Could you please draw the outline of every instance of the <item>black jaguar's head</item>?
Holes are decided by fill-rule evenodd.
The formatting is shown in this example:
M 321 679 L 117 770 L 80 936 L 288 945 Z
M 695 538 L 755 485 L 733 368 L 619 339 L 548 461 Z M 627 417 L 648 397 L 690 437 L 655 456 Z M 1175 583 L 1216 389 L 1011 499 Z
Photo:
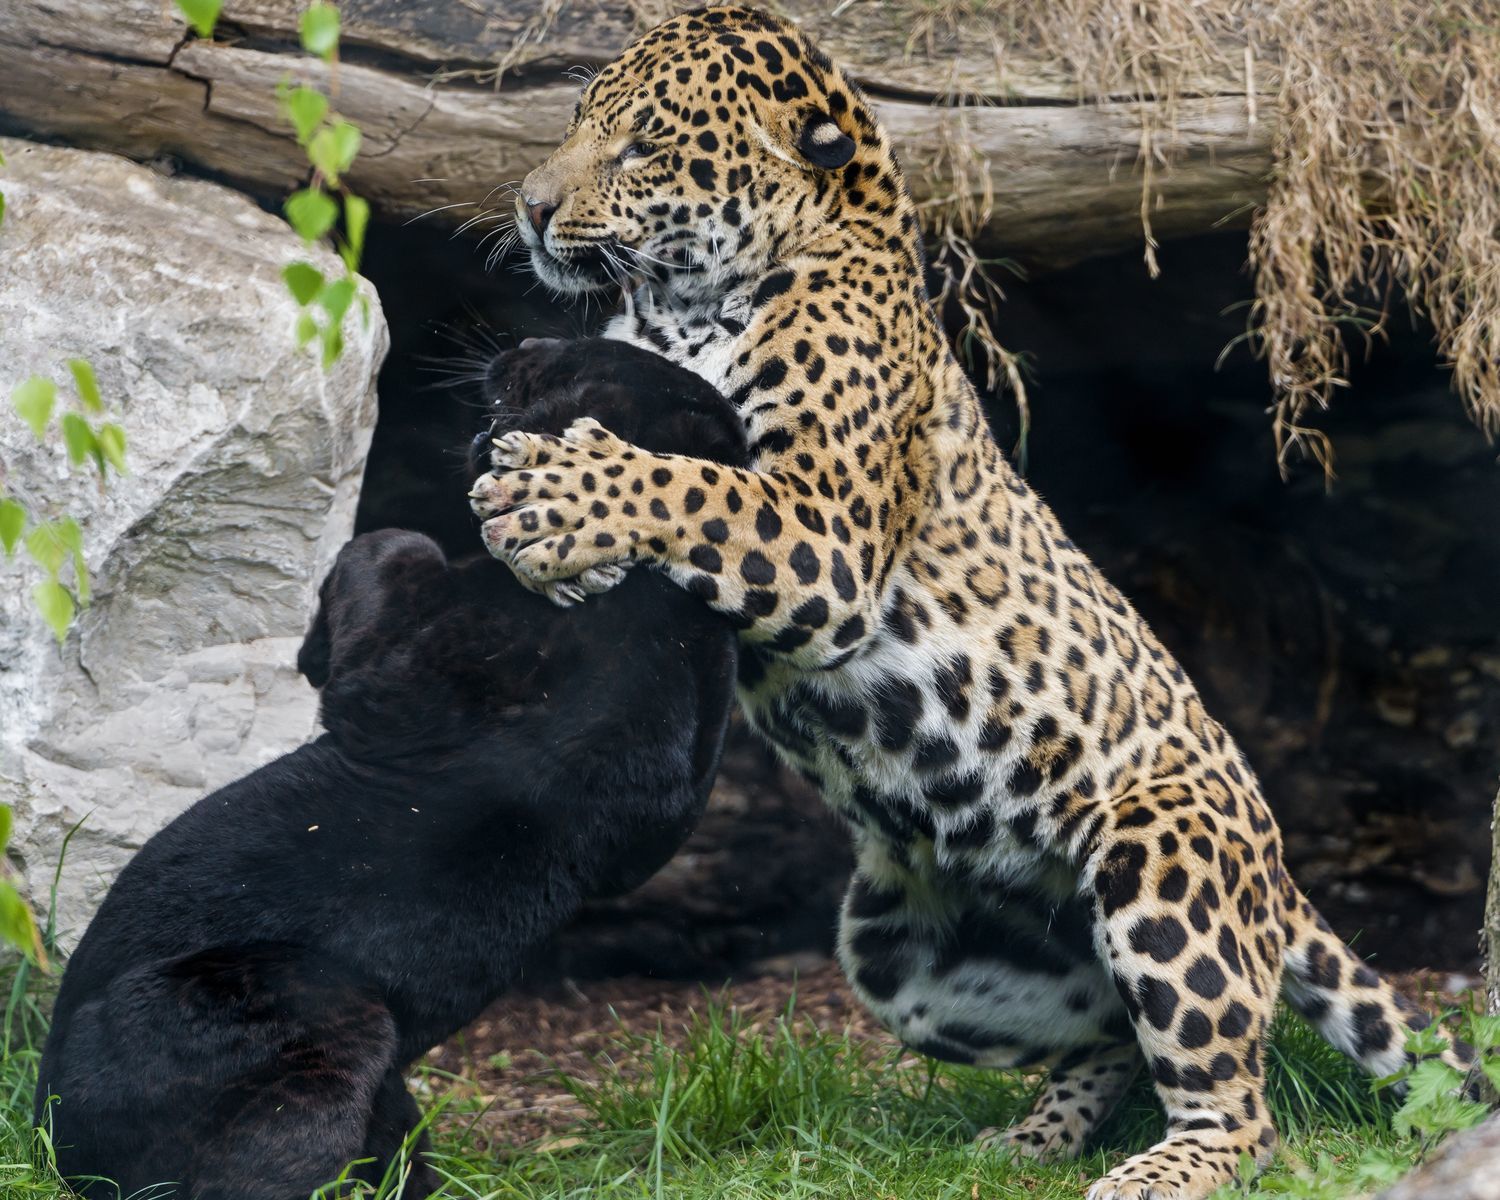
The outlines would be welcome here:
M 527 339 L 519 348 L 497 354 L 488 367 L 484 391 L 491 423 L 476 436 L 470 448 L 471 476 L 487 472 L 491 439 L 517 429 L 560 435 L 577 418 L 592 417 L 622 439 L 651 452 L 680 454 L 731 465 L 745 465 L 749 454 L 739 416 L 719 392 L 695 374 L 651 352 L 622 342 L 596 338 L 575 340 Z

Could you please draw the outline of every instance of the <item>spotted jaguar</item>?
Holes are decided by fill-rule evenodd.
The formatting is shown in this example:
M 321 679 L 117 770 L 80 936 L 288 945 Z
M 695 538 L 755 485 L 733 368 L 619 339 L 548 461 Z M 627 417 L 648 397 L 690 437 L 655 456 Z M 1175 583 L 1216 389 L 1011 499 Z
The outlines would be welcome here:
M 1075 1156 L 1143 1066 L 1167 1111 L 1165 1137 L 1094 1182 L 1088 1200 L 1196 1200 L 1237 1175 L 1243 1155 L 1265 1164 L 1278 1141 L 1265 1100 L 1266 1035 L 1278 994 L 1373 1074 L 1402 1064 L 1406 1032 L 1429 1021 L 1338 940 L 1286 873 L 1278 830 L 1248 762 L 1154 633 L 1081 551 L 999 450 L 926 290 L 917 210 L 870 101 L 793 23 L 750 9 L 721 6 L 678 15 L 644 34 L 586 85 L 563 143 L 523 181 L 516 218 L 537 276 L 558 293 L 625 293 L 607 334 L 654 350 L 713 382 L 740 412 L 754 463 L 747 470 L 638 449 L 587 419 L 557 437 L 508 434 L 471 494 L 487 547 L 531 587 L 572 603 L 597 567 L 650 564 L 735 623 L 741 641 L 740 698 L 750 720 L 848 822 L 858 861 L 842 910 L 838 955 L 859 997 L 907 1046 L 945 1061 L 1050 1072 L 1030 1114 L 987 1144 L 1023 1155 Z

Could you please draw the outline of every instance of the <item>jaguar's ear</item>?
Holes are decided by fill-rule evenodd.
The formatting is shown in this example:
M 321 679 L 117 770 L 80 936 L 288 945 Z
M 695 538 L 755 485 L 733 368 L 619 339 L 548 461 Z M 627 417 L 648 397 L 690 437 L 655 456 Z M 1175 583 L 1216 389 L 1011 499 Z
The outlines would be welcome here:
M 331 675 L 332 657 L 332 643 L 326 595 L 329 587 L 325 583 L 316 616 L 298 652 L 296 663 L 298 670 L 314 688 L 321 689 L 326 685 Z
M 855 141 L 842 131 L 833 118 L 824 112 L 813 110 L 807 114 L 796 143 L 798 151 L 812 165 L 826 169 L 840 169 L 847 165 L 854 155 Z

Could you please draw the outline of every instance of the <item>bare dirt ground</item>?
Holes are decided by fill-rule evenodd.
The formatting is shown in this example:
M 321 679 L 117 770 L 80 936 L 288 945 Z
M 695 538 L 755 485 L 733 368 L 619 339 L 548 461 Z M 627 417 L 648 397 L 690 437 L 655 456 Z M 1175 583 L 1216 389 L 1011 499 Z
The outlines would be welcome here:
M 778 972 L 714 985 L 633 977 L 577 983 L 567 980 L 539 992 L 517 994 L 497 1004 L 459 1036 L 430 1054 L 427 1063 L 458 1080 L 430 1079 L 436 1090 L 450 1085 L 472 1090 L 491 1107 L 481 1122 L 486 1139 L 497 1145 L 517 1145 L 557 1134 L 581 1114 L 582 1109 L 558 1079 L 560 1073 L 585 1081 L 597 1078 L 601 1060 L 608 1059 L 629 1075 L 647 1070 L 646 1060 L 627 1043 L 631 1034 L 657 1038 L 668 1046 L 680 1046 L 695 1015 L 703 1015 L 711 1004 L 734 1005 L 752 1028 L 781 1015 L 794 995 L 796 1016 L 810 1028 L 849 1033 L 889 1048 L 897 1045 L 855 1000 L 836 963 L 812 960 L 800 973 L 791 962 Z

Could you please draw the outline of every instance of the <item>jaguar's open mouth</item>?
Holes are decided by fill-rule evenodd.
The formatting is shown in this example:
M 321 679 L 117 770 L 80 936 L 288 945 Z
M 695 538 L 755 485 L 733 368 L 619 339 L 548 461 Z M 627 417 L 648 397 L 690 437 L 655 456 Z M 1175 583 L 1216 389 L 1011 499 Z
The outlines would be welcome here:
M 568 244 L 553 250 L 538 240 L 529 244 L 532 270 L 548 286 L 567 295 L 601 291 L 627 284 L 628 278 L 624 265 L 604 242 Z
M 548 287 L 565 294 L 583 294 L 617 289 L 630 290 L 642 281 L 663 279 L 666 275 L 703 270 L 705 266 L 681 243 L 644 248 L 631 247 L 616 237 L 572 238 L 561 242 L 536 235 L 528 226 L 522 230 L 523 240 L 530 254 L 533 271 Z

